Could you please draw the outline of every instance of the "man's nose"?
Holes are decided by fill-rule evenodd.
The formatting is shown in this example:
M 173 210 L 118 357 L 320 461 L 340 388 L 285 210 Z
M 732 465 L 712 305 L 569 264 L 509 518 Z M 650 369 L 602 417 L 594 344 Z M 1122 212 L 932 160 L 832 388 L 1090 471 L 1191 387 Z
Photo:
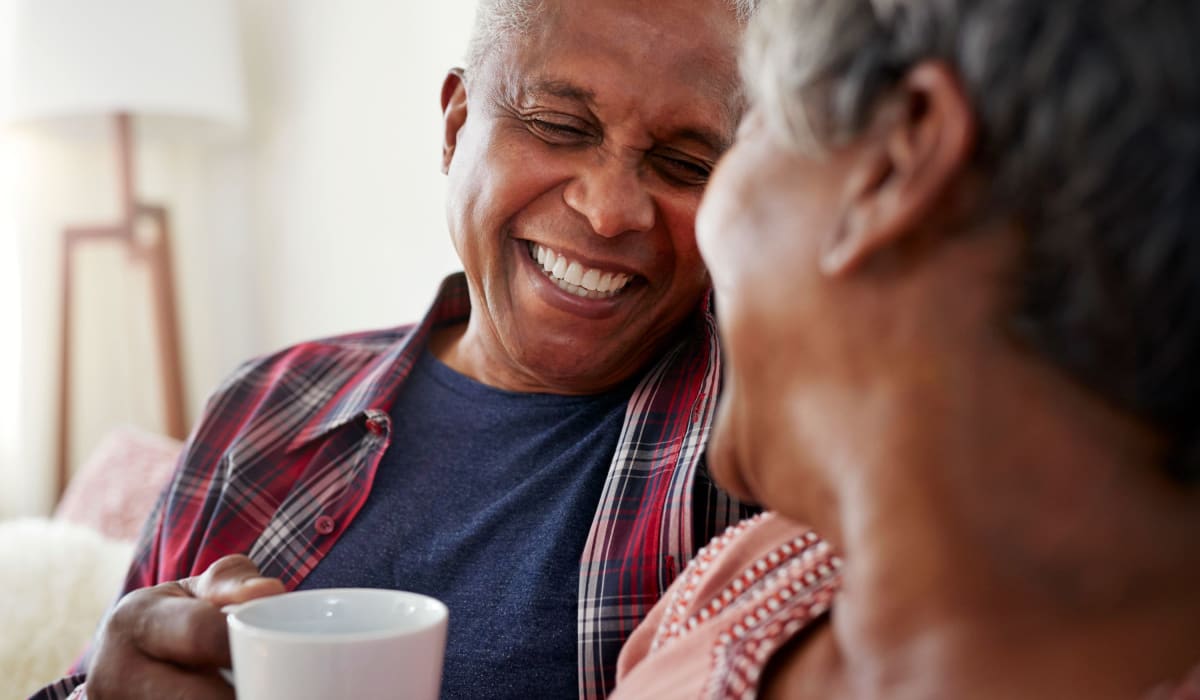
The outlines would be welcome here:
M 566 186 L 563 197 L 567 205 L 587 218 L 594 232 L 603 237 L 615 237 L 628 232 L 646 231 L 653 227 L 655 220 L 655 209 L 653 200 L 641 180 L 638 165 L 611 158 L 588 167 Z

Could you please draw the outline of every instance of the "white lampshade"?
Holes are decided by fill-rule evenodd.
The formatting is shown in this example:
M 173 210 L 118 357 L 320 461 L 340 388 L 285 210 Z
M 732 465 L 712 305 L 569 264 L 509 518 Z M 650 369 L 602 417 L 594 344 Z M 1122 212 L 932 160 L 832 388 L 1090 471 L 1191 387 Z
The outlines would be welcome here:
M 17 0 L 11 98 L 3 116 L 15 122 L 94 116 L 125 112 L 141 116 L 181 118 L 233 129 L 242 128 L 246 118 L 234 0 Z

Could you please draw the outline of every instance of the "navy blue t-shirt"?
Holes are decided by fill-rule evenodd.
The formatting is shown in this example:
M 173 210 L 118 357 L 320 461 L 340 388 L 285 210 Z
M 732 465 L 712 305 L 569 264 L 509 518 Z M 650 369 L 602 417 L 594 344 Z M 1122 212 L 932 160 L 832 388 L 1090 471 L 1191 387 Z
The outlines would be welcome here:
M 355 586 L 394 588 L 428 594 L 446 602 L 450 612 L 442 698 L 577 698 L 577 607 L 579 563 L 619 435 L 632 385 L 600 396 L 575 397 L 515 393 L 488 387 L 454 371 L 426 352 L 418 361 L 391 410 L 392 436 L 364 507 L 331 550 L 301 584 L 301 589 Z

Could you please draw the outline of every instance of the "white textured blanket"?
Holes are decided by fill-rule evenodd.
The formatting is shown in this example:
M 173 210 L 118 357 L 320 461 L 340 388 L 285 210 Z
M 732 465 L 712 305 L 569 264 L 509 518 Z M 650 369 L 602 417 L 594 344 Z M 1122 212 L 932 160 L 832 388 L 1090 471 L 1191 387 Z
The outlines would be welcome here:
M 62 676 L 89 641 L 105 611 L 114 601 L 132 556 L 132 544 L 110 540 L 88 528 L 59 521 L 40 519 L 22 519 L 0 522 L 0 698 L 25 697 L 34 690 Z

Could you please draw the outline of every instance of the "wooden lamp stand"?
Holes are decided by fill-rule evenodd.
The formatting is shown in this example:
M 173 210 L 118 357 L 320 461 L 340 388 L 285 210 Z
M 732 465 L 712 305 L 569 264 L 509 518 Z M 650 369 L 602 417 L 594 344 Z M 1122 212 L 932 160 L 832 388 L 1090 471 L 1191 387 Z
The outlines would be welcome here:
M 132 121 L 128 112 L 114 115 L 119 189 L 122 202 L 122 219 L 112 226 L 67 227 L 64 232 L 62 257 L 58 456 L 56 490 L 56 500 L 61 496 L 70 477 L 72 371 L 71 360 L 74 309 L 73 296 L 75 259 L 78 251 L 93 242 L 114 243 L 126 247 L 132 265 L 146 265 L 150 273 L 151 294 L 154 307 L 156 345 L 161 381 L 166 433 L 181 440 L 186 434 L 181 356 L 171 253 L 169 222 L 166 207 L 146 204 L 137 200 L 135 192 Z M 151 222 L 154 232 L 152 236 L 139 236 L 138 225 L 144 221 Z

